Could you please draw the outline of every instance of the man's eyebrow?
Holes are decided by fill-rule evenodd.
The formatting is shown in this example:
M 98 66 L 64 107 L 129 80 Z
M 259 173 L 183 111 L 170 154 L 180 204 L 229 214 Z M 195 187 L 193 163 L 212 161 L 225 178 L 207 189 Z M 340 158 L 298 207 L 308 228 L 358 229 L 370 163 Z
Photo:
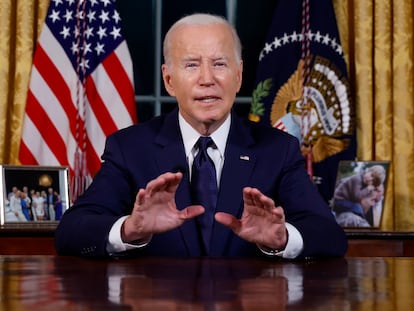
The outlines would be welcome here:
M 217 56 L 219 57 L 211 58 L 215 61 L 220 60 L 225 60 L 226 62 L 229 58 L 226 56 Z
M 198 61 L 201 59 L 198 57 L 193 57 L 190 56 L 188 57 L 183 58 L 182 62 L 183 60 L 183 62 L 194 61 Z

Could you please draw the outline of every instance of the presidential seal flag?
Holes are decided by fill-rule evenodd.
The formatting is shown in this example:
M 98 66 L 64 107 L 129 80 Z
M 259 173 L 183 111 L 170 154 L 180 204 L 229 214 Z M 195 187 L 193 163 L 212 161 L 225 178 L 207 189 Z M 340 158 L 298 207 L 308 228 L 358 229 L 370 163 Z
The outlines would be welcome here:
M 355 160 L 356 150 L 354 116 L 354 107 L 351 99 L 346 66 L 338 32 L 333 6 L 331 0 L 278 0 L 271 26 L 264 46 L 260 54 L 255 87 L 252 96 L 252 102 L 249 117 L 252 121 L 262 122 L 287 132 L 297 137 L 301 145 L 302 152 L 305 157 L 308 172 L 326 201 L 331 200 L 335 186 L 336 176 L 339 160 Z
M 108 135 L 119 129 L 136 123 L 136 111 L 133 82 L 132 63 L 128 48 L 121 32 L 121 21 L 113 0 L 51 0 L 43 27 L 35 51 L 28 94 L 19 154 L 19 159 L 22 164 L 58 166 L 69 166 L 71 174 L 71 197 L 74 201 L 87 187 L 100 166 L 100 157 L 103 152 L 105 140 Z

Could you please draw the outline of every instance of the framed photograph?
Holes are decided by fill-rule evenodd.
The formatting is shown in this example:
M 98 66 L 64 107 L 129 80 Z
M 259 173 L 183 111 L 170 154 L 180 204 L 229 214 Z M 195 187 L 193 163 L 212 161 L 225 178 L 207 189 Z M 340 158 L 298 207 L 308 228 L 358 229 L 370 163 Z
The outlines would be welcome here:
M 55 228 L 64 213 L 69 207 L 70 203 L 69 192 L 69 168 L 60 166 L 56 167 L 50 166 L 22 166 L 0 165 L 0 193 L 1 197 L 0 210 L 0 222 L 1 228 Z
M 389 161 L 340 161 L 338 167 L 335 189 L 331 204 L 332 211 L 335 216 L 337 222 L 344 228 L 379 228 L 382 220 L 389 168 Z

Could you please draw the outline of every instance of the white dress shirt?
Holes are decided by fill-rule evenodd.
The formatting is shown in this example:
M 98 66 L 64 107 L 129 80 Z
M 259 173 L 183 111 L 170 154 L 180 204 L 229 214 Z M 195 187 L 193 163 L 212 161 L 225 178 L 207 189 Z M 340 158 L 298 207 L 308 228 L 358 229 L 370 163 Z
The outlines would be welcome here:
M 216 170 L 218 187 L 220 184 L 220 179 L 222 170 L 224 163 L 224 153 L 231 122 L 230 114 L 223 124 L 214 132 L 210 136 L 213 140 L 216 148 L 210 147 L 206 150 L 214 163 Z M 285 249 L 281 251 L 271 250 L 258 245 L 259 249 L 264 253 L 268 255 L 281 257 L 291 259 L 296 258 L 301 252 L 303 248 L 303 239 L 300 233 L 293 225 L 286 223 L 286 228 L 288 232 L 288 241 Z M 122 224 L 128 216 L 123 216 L 114 223 L 109 234 L 107 249 L 108 253 L 116 253 L 146 246 L 151 241 L 143 241 L 137 244 L 124 243 L 121 238 L 121 232 Z M 199 133 L 187 123 L 179 112 L 179 124 L 184 144 L 185 152 L 191 177 L 192 164 L 197 151 L 194 147 L 200 135 Z

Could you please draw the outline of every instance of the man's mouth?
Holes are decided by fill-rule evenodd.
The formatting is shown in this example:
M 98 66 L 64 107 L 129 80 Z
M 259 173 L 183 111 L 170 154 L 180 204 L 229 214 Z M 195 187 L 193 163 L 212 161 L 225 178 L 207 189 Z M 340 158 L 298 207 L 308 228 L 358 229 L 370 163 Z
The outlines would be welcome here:
M 200 101 L 206 103 L 210 103 L 215 101 L 219 99 L 218 97 L 212 96 L 207 96 L 205 97 L 199 97 L 195 99 L 198 101 Z

